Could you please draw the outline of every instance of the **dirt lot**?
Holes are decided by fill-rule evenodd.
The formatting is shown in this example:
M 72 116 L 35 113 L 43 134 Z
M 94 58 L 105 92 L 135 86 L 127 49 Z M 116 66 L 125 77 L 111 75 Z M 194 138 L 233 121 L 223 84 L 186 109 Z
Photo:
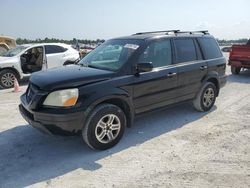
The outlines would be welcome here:
M 17 109 L 20 94 L 13 93 L 9 90 L 0 90 L 0 187 L 23 187 L 27 186 L 36 187 L 212 187 L 250 187 L 250 81 L 250 71 L 246 71 L 238 76 L 232 76 L 228 70 L 228 83 L 222 90 L 214 108 L 208 113 L 198 113 L 187 103 L 163 110 L 151 113 L 137 119 L 133 128 L 127 130 L 121 142 L 115 147 L 109 150 L 100 152 L 90 150 L 79 137 L 60 137 L 44 135 L 31 127 L 22 119 Z M 26 86 L 22 86 L 22 90 L 25 91 Z

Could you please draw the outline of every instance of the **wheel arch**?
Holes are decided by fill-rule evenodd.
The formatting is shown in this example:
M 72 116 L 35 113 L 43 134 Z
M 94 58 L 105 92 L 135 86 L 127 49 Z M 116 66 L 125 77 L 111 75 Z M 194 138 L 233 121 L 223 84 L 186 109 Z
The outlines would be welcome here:
M 207 82 L 211 82 L 212 83 L 216 86 L 217 92 L 217 97 L 219 94 L 220 88 L 219 81 L 219 77 L 217 72 L 213 72 L 211 73 L 205 77 L 202 81 L 202 85 Z
M 129 98 L 125 96 L 119 96 L 115 95 L 113 96 L 103 97 L 97 100 L 91 104 L 88 108 L 87 113 L 89 117 L 90 112 L 95 109 L 98 105 L 106 103 L 115 105 L 121 108 L 123 111 L 126 117 L 127 123 L 127 127 L 131 127 L 134 119 L 134 112 L 132 104 L 129 100 Z
M 0 72 L 4 70 L 10 70 L 14 72 L 15 72 L 16 76 L 17 74 L 17 77 L 18 81 L 21 77 L 20 73 L 17 71 L 19 70 L 17 70 L 13 67 L 7 67 L 5 68 L 0 68 Z

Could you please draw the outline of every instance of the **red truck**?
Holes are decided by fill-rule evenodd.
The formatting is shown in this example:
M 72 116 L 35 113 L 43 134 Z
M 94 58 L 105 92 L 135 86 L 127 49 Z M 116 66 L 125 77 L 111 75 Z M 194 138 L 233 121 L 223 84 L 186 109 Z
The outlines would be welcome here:
M 250 69 L 250 40 L 244 45 L 233 45 L 231 50 L 230 52 L 229 59 L 229 63 L 227 63 L 231 66 L 231 70 L 232 74 L 239 74 L 242 68 L 245 68 Z

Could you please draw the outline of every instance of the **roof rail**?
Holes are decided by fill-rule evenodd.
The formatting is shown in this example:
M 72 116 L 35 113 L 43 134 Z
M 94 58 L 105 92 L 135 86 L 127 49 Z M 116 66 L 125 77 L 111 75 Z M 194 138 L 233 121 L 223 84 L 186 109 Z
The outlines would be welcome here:
M 180 33 L 187 33 L 192 34 L 199 33 L 203 33 L 204 35 L 209 34 L 208 31 L 209 30 L 204 30 L 200 31 L 178 31 L 177 34 Z
M 167 30 L 163 31 L 159 31 L 145 32 L 140 32 L 132 35 L 138 35 L 147 34 L 160 33 L 165 33 L 172 32 L 176 33 L 181 31 L 179 30 Z

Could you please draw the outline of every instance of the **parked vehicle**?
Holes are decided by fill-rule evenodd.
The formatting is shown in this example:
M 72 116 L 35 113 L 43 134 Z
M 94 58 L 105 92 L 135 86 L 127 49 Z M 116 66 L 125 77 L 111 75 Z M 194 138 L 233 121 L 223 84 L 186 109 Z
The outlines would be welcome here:
M 13 38 L 5 36 L 0 36 L 0 55 L 5 52 L 11 49 L 16 47 L 16 40 Z
M 227 46 L 220 49 L 222 50 L 220 51 L 225 52 L 230 52 L 231 50 L 231 46 Z
M 242 68 L 250 69 L 250 40 L 244 45 L 233 45 L 229 57 L 229 63 L 227 63 L 231 66 L 231 70 L 232 74 L 239 74 Z
M 79 53 L 69 45 L 57 43 L 46 43 L 44 44 L 35 44 L 21 45 L 4 53 L 0 59 L 0 85 L 4 88 L 9 88 L 13 87 L 14 83 L 14 78 L 21 79 L 25 76 L 29 76 L 30 74 L 38 71 L 52 68 L 60 66 L 69 64 L 73 64 L 75 61 L 79 59 Z
M 30 125 L 42 131 L 48 133 L 69 135 L 74 134 L 81 134 L 85 142 L 92 148 L 102 150 L 110 148 L 119 142 L 126 128 L 132 125 L 135 115 L 172 104 L 192 100 L 195 110 L 202 111 L 209 111 L 213 106 L 221 88 L 225 85 L 226 81 L 225 71 L 226 67 L 226 62 L 215 39 L 205 31 L 201 32 L 181 32 L 177 30 L 173 31 L 140 33 L 125 37 L 109 40 L 95 49 L 82 59 L 78 65 L 73 65 L 36 73 L 31 76 L 29 86 L 25 94 L 21 96 L 20 112 Z

